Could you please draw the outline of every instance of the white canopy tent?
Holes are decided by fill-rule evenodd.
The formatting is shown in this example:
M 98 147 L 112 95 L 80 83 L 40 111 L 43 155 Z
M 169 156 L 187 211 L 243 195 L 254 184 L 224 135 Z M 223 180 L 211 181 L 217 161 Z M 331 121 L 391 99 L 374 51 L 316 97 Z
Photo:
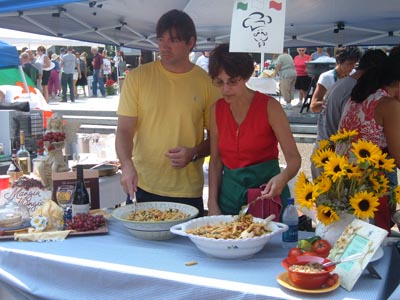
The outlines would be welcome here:
M 27 47 L 32 50 L 36 50 L 38 46 L 43 46 L 47 48 L 54 46 L 89 46 L 87 47 L 96 46 L 105 46 L 100 44 L 81 41 L 67 39 L 36 34 L 0 28 L 0 40 L 15 46 L 19 50 L 23 48 L 23 47 Z
M 0 27 L 96 43 L 152 50 L 156 49 L 155 25 L 160 16 L 165 12 L 173 8 L 186 11 L 194 20 L 198 34 L 197 50 L 212 49 L 216 44 L 229 41 L 231 23 L 234 0 L 106 0 L 92 1 L 66 0 L 26 1 L 4 0 L 0 6 Z M 286 0 L 285 46 L 290 47 L 323 45 L 324 46 L 351 45 L 392 45 L 400 43 L 400 4 L 398 0 L 311 0 Z

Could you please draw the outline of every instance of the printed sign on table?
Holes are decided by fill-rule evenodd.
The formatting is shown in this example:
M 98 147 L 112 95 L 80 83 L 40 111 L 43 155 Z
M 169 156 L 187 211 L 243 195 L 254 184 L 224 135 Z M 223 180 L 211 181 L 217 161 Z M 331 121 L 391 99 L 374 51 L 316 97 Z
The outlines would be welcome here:
M 286 0 L 251 0 L 245 1 L 238 0 L 234 2 L 231 28 L 230 43 L 230 52 L 237 52 L 272 53 L 283 53 L 285 21 Z
M 40 207 L 45 199 L 51 199 L 51 191 L 44 190 L 37 187 L 28 188 L 24 187 L 16 187 L 12 188 L 9 188 L 0 192 L 0 205 L 2 205 L 8 201 L 14 201 L 25 206 L 28 210 L 30 215 L 34 213 L 38 207 Z

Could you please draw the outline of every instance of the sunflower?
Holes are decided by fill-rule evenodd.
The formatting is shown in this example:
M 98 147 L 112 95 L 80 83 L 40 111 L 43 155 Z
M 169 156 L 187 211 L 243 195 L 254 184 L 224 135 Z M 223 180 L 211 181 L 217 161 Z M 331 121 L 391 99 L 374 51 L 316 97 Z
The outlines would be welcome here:
M 382 158 L 382 153 L 378 146 L 371 142 L 363 140 L 359 140 L 359 141 L 353 143 L 352 146 L 353 146 L 352 153 L 356 156 L 358 164 L 365 168 L 369 168 L 367 167 L 372 166 L 379 168 L 379 162 Z
M 334 154 L 324 166 L 324 172 L 327 176 L 331 177 L 333 182 L 335 182 L 341 178 L 346 176 L 347 172 L 346 170 L 347 168 L 348 162 L 347 158 L 343 156 L 339 156 L 335 154 Z
M 389 172 L 393 172 L 393 171 L 396 166 L 394 162 L 394 159 L 390 158 L 387 158 L 388 154 L 389 153 L 383 153 L 379 161 L 378 162 L 379 168 Z
M 309 182 L 304 172 L 302 171 L 301 171 L 298 176 L 298 178 L 294 186 L 295 190 L 297 189 L 301 189 L 307 182 Z
M 299 186 L 295 188 L 296 202 L 298 202 L 300 206 L 301 207 L 305 207 L 309 209 L 313 209 L 315 200 L 314 191 L 314 185 L 308 182 L 303 185 L 304 186 Z
M 320 180 L 315 184 L 315 186 L 319 193 L 320 194 L 329 192 L 332 186 L 332 182 L 330 178 L 324 176 L 320 176 Z
M 377 211 L 377 207 L 379 206 L 379 198 L 372 193 L 370 192 L 365 191 L 361 191 L 350 197 L 350 204 L 354 210 L 354 214 L 359 218 L 364 219 L 370 218 L 374 218 L 374 212 Z
M 318 149 L 326 149 L 330 148 L 328 149 L 332 148 L 330 143 L 329 140 L 320 140 L 318 143 Z
M 346 167 L 346 172 L 347 178 L 351 180 L 351 179 L 356 178 L 354 179 L 361 178 L 363 174 L 362 170 L 359 169 L 357 165 L 351 164 L 349 163 Z
M 321 205 L 317 207 L 317 216 L 320 221 L 325 225 L 328 225 L 339 220 L 340 218 L 338 214 L 330 207 L 325 205 Z
M 358 134 L 357 130 L 352 130 L 348 131 L 345 129 L 342 130 L 344 131 L 338 131 L 337 134 L 331 135 L 330 140 L 331 142 L 336 143 L 341 142 L 345 142 L 349 141 L 352 137 L 359 135 Z
M 400 204 L 400 186 L 398 186 L 394 189 L 393 193 L 395 198 L 396 203 L 399 204 Z
M 317 168 L 321 167 L 321 168 L 326 164 L 330 157 L 330 156 L 334 155 L 334 152 L 330 149 L 321 149 L 317 151 L 316 151 L 312 157 L 312 159 L 314 163 Z
M 383 174 L 381 174 L 377 172 L 372 172 L 374 173 L 370 174 L 368 178 L 372 186 L 373 191 L 375 192 L 378 197 L 380 197 L 382 196 L 388 191 L 389 187 L 389 181 L 387 177 Z

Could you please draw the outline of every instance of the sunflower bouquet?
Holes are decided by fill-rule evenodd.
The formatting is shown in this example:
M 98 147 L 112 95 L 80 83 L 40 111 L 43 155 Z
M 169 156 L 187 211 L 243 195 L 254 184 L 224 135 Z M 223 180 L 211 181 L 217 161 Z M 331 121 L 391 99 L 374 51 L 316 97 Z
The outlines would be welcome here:
M 393 172 L 395 167 L 394 159 L 388 158 L 387 153 L 383 153 L 379 147 L 371 142 L 356 138 L 359 133 L 355 130 L 350 131 L 342 130 L 331 136 L 329 140 L 320 141 L 317 149 L 312 156 L 312 160 L 317 168 L 321 170 L 320 175 L 313 181 L 308 180 L 303 172 L 300 173 L 295 184 L 295 199 L 300 208 L 306 208 L 312 211 L 316 210 L 317 218 L 326 226 L 340 220 L 341 213 L 353 214 L 360 219 L 374 218 L 374 213 L 379 205 L 379 199 L 386 195 L 390 195 L 390 201 L 400 203 L 400 187 L 391 188 L 386 173 Z

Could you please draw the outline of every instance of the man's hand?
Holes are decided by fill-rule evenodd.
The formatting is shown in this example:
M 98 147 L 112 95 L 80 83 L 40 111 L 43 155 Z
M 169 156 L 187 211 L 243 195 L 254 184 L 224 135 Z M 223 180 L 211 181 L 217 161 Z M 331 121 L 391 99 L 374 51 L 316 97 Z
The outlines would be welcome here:
M 122 186 L 125 192 L 130 195 L 130 197 L 131 201 L 134 197 L 134 193 L 137 191 L 138 175 L 133 163 L 131 164 L 127 163 L 129 164 L 123 165 L 122 164 L 121 170 L 122 168 L 122 172 L 120 180 Z
M 177 169 L 185 167 L 188 163 L 190 163 L 195 153 L 195 149 L 194 148 L 182 147 L 174 147 L 176 148 L 169 149 L 167 153 L 165 154 L 169 159 L 172 167 Z

